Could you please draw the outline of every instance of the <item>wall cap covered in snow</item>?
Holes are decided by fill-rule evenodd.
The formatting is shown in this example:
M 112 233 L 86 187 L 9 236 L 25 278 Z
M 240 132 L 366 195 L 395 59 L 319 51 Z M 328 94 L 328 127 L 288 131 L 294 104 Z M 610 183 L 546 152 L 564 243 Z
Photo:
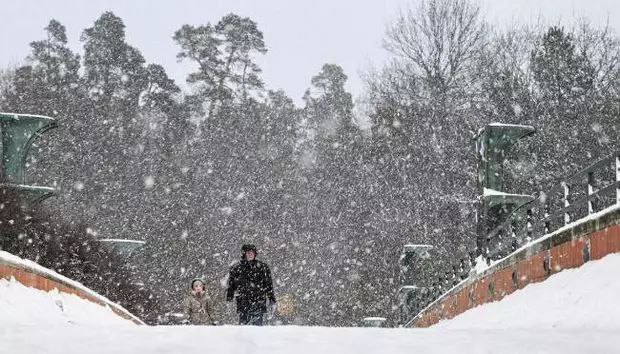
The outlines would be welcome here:
M 70 279 L 38 264 L 29 260 L 23 259 L 14 255 L 4 251 L 0 251 L 0 278 L 10 279 L 12 277 L 24 285 L 38 289 L 48 291 L 55 288 L 62 292 L 74 294 L 80 297 L 103 306 L 107 306 L 118 315 L 137 324 L 143 325 L 145 323 L 124 308 L 76 281 Z
M 489 266 L 481 267 L 473 274 L 453 287 L 427 306 L 417 315 L 405 324 L 404 327 L 426 327 L 434 324 L 441 320 L 451 318 L 469 309 L 486 302 L 498 301 L 504 296 L 533 282 L 543 281 L 550 275 L 567 268 L 575 268 L 592 259 L 599 259 L 608 254 L 620 252 L 620 205 L 618 204 L 567 225 L 560 229 L 530 242 L 499 261 L 494 262 Z

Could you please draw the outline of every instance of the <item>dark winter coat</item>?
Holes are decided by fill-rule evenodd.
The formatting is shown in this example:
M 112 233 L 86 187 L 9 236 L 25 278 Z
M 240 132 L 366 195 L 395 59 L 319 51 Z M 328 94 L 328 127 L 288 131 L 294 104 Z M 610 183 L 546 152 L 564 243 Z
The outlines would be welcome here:
M 237 308 L 237 312 L 244 313 L 264 313 L 267 311 L 266 302 L 267 298 L 271 303 L 275 304 L 276 300 L 274 294 L 271 273 L 268 265 L 257 260 L 249 261 L 244 259 L 231 267 L 228 281 L 227 300 L 232 301 L 236 293 Z

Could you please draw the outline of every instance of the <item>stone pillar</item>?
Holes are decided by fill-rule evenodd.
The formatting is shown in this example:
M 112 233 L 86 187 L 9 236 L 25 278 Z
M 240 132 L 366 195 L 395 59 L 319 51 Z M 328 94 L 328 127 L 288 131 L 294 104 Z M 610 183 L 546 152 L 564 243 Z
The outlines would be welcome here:
M 434 248 L 430 245 L 421 245 L 407 244 L 404 247 L 399 260 L 400 274 L 399 274 L 401 286 L 399 290 L 399 305 L 401 317 L 400 321 L 402 325 L 407 322 L 426 306 L 429 298 L 429 290 L 432 280 L 431 278 L 432 262 L 430 251 Z

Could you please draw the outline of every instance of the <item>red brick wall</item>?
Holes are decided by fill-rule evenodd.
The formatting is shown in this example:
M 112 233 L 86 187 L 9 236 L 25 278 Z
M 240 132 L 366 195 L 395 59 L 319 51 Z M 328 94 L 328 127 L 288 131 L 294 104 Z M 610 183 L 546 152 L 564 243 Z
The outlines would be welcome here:
M 490 301 L 488 288 L 489 286 L 489 277 L 485 277 L 480 279 L 473 284 L 473 303 L 471 307 L 474 307 L 485 303 Z
M 84 299 L 103 306 L 107 306 L 118 315 L 124 318 L 132 321 L 137 324 L 144 324 L 132 317 L 118 308 L 111 302 L 107 303 L 78 288 L 76 288 L 70 284 L 65 284 L 59 279 L 52 279 L 45 274 L 39 274 L 35 271 L 30 269 L 24 269 L 19 265 L 15 264 L 0 264 L 0 278 L 8 279 L 12 278 L 26 286 L 45 291 L 49 291 L 56 288 L 60 292 L 75 295 Z
M 506 266 L 494 268 L 487 274 L 477 279 L 462 289 L 455 289 L 453 293 L 447 295 L 425 310 L 410 324 L 414 327 L 429 327 L 444 319 L 449 319 L 472 308 L 486 303 L 500 300 L 505 296 L 532 283 L 544 281 L 547 277 L 564 269 L 579 267 L 584 264 L 584 250 L 586 248 L 591 260 L 599 259 L 609 254 L 620 252 L 620 225 L 614 225 L 584 235 L 542 251 L 530 255 L 526 249 L 526 258 Z M 545 269 L 545 259 L 548 259 L 549 268 Z
M 556 273 L 564 269 L 571 268 L 575 268 L 581 266 L 584 262 L 583 255 L 583 251 L 586 244 L 585 240 L 583 237 L 579 239 L 570 241 L 552 248 L 550 251 L 550 258 L 551 272 Z
M 615 225 L 615 226 L 593 233 L 590 238 L 591 248 L 591 259 L 599 259 L 610 253 L 615 253 L 620 252 L 620 225 Z
M 518 288 L 520 289 L 531 283 L 539 282 L 544 280 L 548 275 L 547 269 L 545 271 L 544 264 L 545 258 L 548 254 L 548 251 L 544 251 L 535 254 L 529 257 L 528 259 L 518 262 L 516 266 L 516 269 L 518 281 Z

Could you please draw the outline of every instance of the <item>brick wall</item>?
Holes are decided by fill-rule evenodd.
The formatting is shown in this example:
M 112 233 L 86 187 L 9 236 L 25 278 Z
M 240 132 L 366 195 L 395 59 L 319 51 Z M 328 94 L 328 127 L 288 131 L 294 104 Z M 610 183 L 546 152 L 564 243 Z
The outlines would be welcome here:
M 56 289 L 60 292 L 74 295 L 102 306 L 107 306 L 115 313 L 119 316 L 140 325 L 145 324 L 120 306 L 100 296 L 96 296 L 83 289 L 81 289 L 71 281 L 59 275 L 55 276 L 51 271 L 47 272 L 43 272 L 34 267 L 29 267 L 23 264 L 0 259 L 0 278 L 9 279 L 13 278 L 17 281 L 26 286 L 45 291 Z
M 593 219 L 588 219 L 569 228 L 544 237 L 525 248 L 518 250 L 480 274 L 469 278 L 449 291 L 426 308 L 406 325 L 413 327 L 429 327 L 442 320 L 452 318 L 474 307 L 490 302 L 499 301 L 507 295 L 530 284 L 543 281 L 551 275 L 566 269 L 579 267 L 589 260 L 597 260 L 609 254 L 620 252 L 620 208 L 615 207 Z

